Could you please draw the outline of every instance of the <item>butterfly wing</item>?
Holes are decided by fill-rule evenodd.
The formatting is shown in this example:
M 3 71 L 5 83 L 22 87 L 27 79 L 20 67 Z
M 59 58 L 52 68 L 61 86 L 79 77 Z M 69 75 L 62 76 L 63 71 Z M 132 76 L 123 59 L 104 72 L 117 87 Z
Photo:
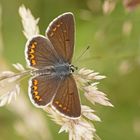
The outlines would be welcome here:
M 81 114 L 81 109 L 79 97 L 78 92 L 75 81 L 72 75 L 69 76 L 65 77 L 64 76 L 63 80 L 60 85 L 56 93 L 52 103 L 53 108 L 54 108 L 60 112 L 62 114 L 71 118 L 75 118 L 80 116 Z
M 27 42 L 26 47 L 25 54 L 28 65 L 36 68 L 42 68 L 47 66 L 54 65 L 54 64 L 59 62 L 59 58 L 54 49 L 52 45 L 48 39 L 40 35 L 33 37 L 32 39 Z
M 75 33 L 74 24 L 74 17 L 72 13 L 67 13 L 63 14 L 58 17 L 52 21 L 46 31 L 46 36 L 48 37 L 56 51 L 63 61 L 71 63 L 72 58 L 73 54 L 74 46 L 74 31 Z
M 52 99 L 54 96 L 57 90 L 57 89 L 59 86 L 60 81 L 61 81 L 59 77 L 47 76 L 43 75 L 41 76 L 41 75 L 30 79 L 29 84 L 29 95 L 30 99 L 35 106 L 40 107 L 48 105 L 52 100 Z

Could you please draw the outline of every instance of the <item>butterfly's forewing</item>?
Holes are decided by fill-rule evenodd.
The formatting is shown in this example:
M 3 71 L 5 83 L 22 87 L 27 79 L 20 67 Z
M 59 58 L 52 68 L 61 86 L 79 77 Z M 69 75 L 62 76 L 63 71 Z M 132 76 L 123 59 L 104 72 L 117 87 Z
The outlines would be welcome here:
M 62 114 L 71 118 L 75 118 L 80 116 L 81 112 L 80 102 L 78 93 L 75 81 L 72 76 L 71 74 L 70 76 L 68 76 L 64 77 L 64 78 L 59 87 L 53 100 L 52 106 L 56 109 Z
M 44 75 L 40 76 L 42 75 L 35 77 L 30 79 L 29 84 L 29 96 L 34 105 L 38 106 L 39 107 L 44 106 L 50 103 L 57 90 L 58 86 L 59 88 L 60 78 L 56 77 L 46 76 Z
M 46 31 L 46 36 L 48 37 L 52 44 L 58 54 L 60 58 L 62 58 L 63 61 L 71 63 L 72 55 L 73 55 L 74 43 L 74 31 L 75 33 L 74 24 L 74 18 L 72 13 L 66 13 L 62 15 L 61 15 L 52 21 L 49 26 L 47 30 Z
M 25 53 L 27 62 L 29 66 L 31 66 L 37 68 L 42 68 L 48 66 L 53 65 L 58 62 L 58 58 L 57 55 L 53 49 L 53 48 L 49 40 L 48 39 L 44 37 L 39 35 L 40 36 L 36 36 L 32 38 L 32 39 L 27 42 L 26 47 Z

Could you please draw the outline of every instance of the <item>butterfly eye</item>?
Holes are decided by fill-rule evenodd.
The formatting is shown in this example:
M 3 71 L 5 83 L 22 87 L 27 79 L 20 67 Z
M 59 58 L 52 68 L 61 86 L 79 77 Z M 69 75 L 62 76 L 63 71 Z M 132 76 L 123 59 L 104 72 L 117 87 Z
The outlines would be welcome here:
M 76 70 L 79 68 L 74 66 L 75 65 L 70 65 L 71 74 L 72 73 Z
M 74 69 L 72 67 L 71 70 L 72 74 L 74 71 Z

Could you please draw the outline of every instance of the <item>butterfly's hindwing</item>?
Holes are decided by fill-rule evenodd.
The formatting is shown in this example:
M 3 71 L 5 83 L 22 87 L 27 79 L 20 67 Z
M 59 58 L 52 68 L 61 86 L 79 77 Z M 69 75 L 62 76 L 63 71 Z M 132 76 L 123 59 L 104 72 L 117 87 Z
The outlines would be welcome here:
M 56 77 L 51 77 L 43 75 L 41 76 L 41 75 L 30 79 L 29 94 L 29 96 L 31 100 L 33 103 L 34 104 L 39 107 L 39 106 L 42 107 L 40 106 L 45 106 L 50 103 L 57 90 L 58 85 L 59 87 L 60 78 Z
M 74 79 L 72 75 L 65 77 L 64 78 L 59 87 L 53 100 L 52 106 L 60 112 L 60 113 L 65 115 L 66 116 L 73 118 L 79 117 L 81 113 L 81 109 L 79 97 L 77 87 Z

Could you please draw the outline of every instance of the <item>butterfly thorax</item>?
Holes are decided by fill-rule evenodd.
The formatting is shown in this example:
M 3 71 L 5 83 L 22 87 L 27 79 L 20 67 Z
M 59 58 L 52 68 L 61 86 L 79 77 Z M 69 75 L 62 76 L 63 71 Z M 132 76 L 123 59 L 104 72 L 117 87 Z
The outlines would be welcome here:
M 72 73 L 71 69 L 71 65 L 68 63 L 61 63 L 63 64 L 59 64 L 55 65 L 53 71 L 54 69 L 54 74 L 56 74 L 58 76 L 64 76 L 68 75 Z

